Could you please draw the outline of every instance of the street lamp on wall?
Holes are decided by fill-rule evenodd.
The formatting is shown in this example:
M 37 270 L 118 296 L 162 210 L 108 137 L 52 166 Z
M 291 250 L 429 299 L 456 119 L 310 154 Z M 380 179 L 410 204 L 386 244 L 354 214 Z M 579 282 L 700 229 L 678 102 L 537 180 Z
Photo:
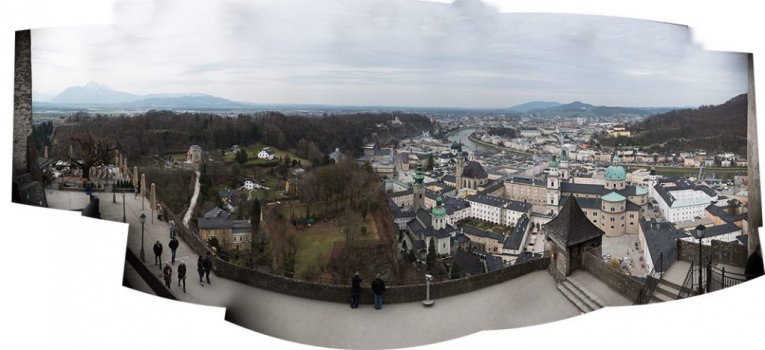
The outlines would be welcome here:
M 143 212 L 140 217 L 141 227 L 141 244 L 140 255 L 141 261 L 145 263 L 144 241 L 144 225 L 146 220 L 146 216 Z
M 699 244 L 699 259 L 698 263 L 699 273 L 698 282 L 699 280 L 698 291 L 698 295 L 703 294 L 703 284 L 702 275 L 703 271 L 702 264 L 702 239 L 704 238 L 704 234 L 705 226 L 703 225 L 698 225 L 695 230 L 696 236 L 698 240 Z

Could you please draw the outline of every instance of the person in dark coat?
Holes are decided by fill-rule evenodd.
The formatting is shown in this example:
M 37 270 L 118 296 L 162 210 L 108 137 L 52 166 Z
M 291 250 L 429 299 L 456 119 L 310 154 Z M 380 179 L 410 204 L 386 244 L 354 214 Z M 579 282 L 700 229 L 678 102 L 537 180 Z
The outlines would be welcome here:
M 385 290 L 385 285 L 384 281 L 380 277 L 380 273 L 376 274 L 376 279 L 372 282 L 371 287 L 373 291 L 374 295 L 374 305 L 375 309 L 380 310 L 382 307 L 382 295 Z
M 203 261 L 203 267 L 205 276 L 208 284 L 211 284 L 209 277 L 210 273 L 212 269 L 212 262 L 211 253 L 208 251 L 206 256 Z
M 160 265 L 161 261 L 161 256 L 163 248 L 163 247 L 159 240 L 157 240 L 153 247 L 153 251 L 155 255 L 155 265 Z
M 358 308 L 359 301 L 361 290 L 361 284 L 362 280 L 357 270 L 352 278 L 352 288 L 351 308 Z
M 746 281 L 756 278 L 765 274 L 765 269 L 763 265 L 763 261 L 761 253 L 761 247 L 758 245 L 754 252 L 750 256 L 747 260 L 745 268 Z
M 163 270 L 163 276 L 165 283 L 166 286 L 169 290 L 171 287 L 172 267 L 171 268 L 170 264 L 166 264 Z
M 179 246 L 179 242 L 174 236 L 170 241 L 168 245 L 171 250 L 171 264 L 175 265 L 174 264 L 177 249 Z
M 178 275 L 178 284 L 180 287 L 182 282 L 183 284 L 183 292 L 186 293 L 185 286 L 186 288 L 185 278 L 186 280 L 186 267 L 185 263 L 181 260 L 177 269 Z
M 198 258 L 197 265 L 197 269 L 199 276 L 200 285 L 203 286 L 204 286 L 203 280 L 204 272 L 204 260 L 202 256 L 200 255 Z

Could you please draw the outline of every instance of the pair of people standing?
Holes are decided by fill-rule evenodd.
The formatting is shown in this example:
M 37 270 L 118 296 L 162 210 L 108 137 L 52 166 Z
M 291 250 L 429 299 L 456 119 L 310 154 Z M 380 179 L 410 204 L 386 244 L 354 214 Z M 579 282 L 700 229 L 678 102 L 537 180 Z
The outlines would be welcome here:
M 207 251 L 207 255 L 203 257 L 200 255 L 197 262 L 197 269 L 199 276 L 200 285 L 204 287 L 203 277 L 206 277 L 207 283 L 211 284 L 209 277 L 212 268 L 212 264 L 211 253 Z
M 184 294 L 187 290 L 185 289 L 186 285 L 185 281 L 186 275 L 186 267 L 185 263 L 181 262 L 180 263 L 177 270 L 178 276 L 178 284 L 179 288 L 182 284 Z M 165 284 L 168 289 L 171 289 L 171 282 L 172 274 L 173 270 L 170 264 L 166 264 L 163 270 L 163 277 Z
M 161 265 L 161 256 L 163 251 L 163 247 L 159 240 L 157 240 L 153 247 L 153 251 L 155 255 L 155 265 Z M 179 242 L 174 236 L 168 244 L 171 250 L 171 264 L 175 265 L 174 264 L 177 250 L 179 246 Z
M 385 290 L 385 284 L 378 273 L 376 276 L 375 280 L 371 283 L 371 287 L 374 295 L 374 308 L 379 311 L 382 307 L 382 295 Z M 358 308 L 359 300 L 361 292 L 361 284 L 362 280 L 358 271 L 355 272 L 351 282 L 352 282 L 351 308 Z

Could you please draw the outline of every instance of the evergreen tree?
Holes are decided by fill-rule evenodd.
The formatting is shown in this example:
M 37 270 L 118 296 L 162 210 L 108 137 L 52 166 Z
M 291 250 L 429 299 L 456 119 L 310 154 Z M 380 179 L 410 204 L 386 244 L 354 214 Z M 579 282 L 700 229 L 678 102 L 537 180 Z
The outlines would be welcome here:
M 433 237 L 431 237 L 427 255 L 426 260 L 427 270 L 428 272 L 432 272 L 433 268 L 435 267 L 436 261 L 436 255 L 435 242 Z
M 248 156 L 245 150 L 243 149 L 241 149 L 236 153 L 235 158 L 235 159 L 238 163 L 243 164 L 247 162 L 248 158 Z
M 428 155 L 426 170 L 429 171 L 433 170 L 434 166 L 434 157 L 432 153 Z

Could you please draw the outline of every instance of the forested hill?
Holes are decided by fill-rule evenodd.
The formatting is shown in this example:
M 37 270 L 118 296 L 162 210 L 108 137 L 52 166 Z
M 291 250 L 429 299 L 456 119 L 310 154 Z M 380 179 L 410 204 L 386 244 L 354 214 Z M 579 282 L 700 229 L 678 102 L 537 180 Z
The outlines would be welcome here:
M 293 149 L 301 156 L 309 157 L 307 149 L 314 150 L 326 155 L 338 147 L 345 153 L 358 156 L 365 141 L 375 140 L 384 144 L 419 134 L 431 128 L 430 119 L 422 115 L 403 113 L 362 113 L 347 115 L 316 117 L 288 116 L 275 112 L 265 112 L 254 115 L 241 115 L 237 117 L 226 117 L 205 113 L 177 113 L 169 111 L 150 111 L 144 114 L 132 117 L 127 116 L 115 117 L 93 116 L 81 112 L 68 118 L 66 123 L 57 127 L 52 145 L 54 154 L 68 151 L 71 140 L 94 137 L 117 146 L 132 159 L 142 156 L 185 152 L 191 144 L 197 144 L 208 150 L 229 148 L 233 145 L 246 145 L 260 143 L 282 149 Z M 398 126 L 391 123 L 396 116 L 402 122 Z
M 720 135 L 746 136 L 747 120 L 747 95 L 743 94 L 733 98 L 721 105 L 713 106 L 702 106 L 696 109 L 689 109 L 677 110 L 649 117 L 641 123 L 636 125 L 636 132 L 646 131 L 646 138 L 665 134 L 671 137 L 679 137 L 694 139 Z
M 710 151 L 730 151 L 745 155 L 747 128 L 747 94 L 741 94 L 720 105 L 708 105 L 693 109 L 682 109 L 652 116 L 639 123 L 628 126 L 634 136 L 630 138 L 607 138 L 600 141 L 605 145 L 621 144 L 651 147 L 654 151 L 667 151 L 672 152 L 698 148 Z

